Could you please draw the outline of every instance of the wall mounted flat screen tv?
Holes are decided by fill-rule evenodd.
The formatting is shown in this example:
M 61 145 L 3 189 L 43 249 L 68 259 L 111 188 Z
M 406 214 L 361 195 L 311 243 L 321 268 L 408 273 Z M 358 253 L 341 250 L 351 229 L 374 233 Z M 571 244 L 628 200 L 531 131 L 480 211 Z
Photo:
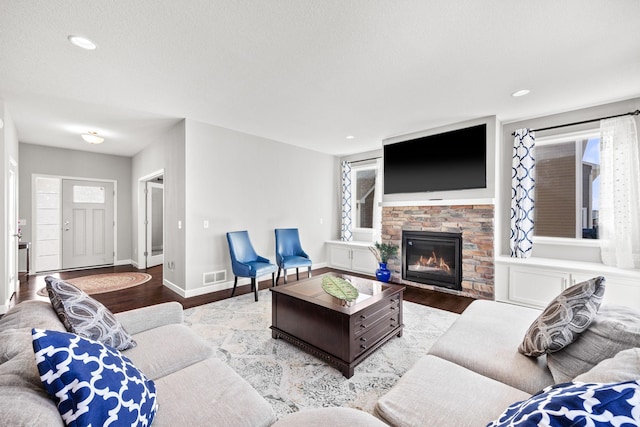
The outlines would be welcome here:
M 486 188 L 487 183 L 486 172 L 486 124 L 480 125 L 395 143 L 383 145 L 384 185 L 384 194 L 447 191 Z

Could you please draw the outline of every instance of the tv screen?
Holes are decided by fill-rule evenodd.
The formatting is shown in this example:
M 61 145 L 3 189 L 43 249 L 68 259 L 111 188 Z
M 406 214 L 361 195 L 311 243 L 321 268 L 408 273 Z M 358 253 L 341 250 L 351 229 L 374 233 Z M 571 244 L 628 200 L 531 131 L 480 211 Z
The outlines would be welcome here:
M 476 126 L 460 129 L 401 142 L 384 145 L 383 150 L 384 178 L 384 194 L 445 191 L 486 188 L 486 124 Z

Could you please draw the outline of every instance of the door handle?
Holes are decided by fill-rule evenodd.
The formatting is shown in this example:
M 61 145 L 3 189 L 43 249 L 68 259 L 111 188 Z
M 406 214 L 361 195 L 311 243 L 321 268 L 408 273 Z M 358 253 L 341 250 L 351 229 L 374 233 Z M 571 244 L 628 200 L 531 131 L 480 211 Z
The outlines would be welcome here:
M 64 231 L 69 231 L 70 229 L 69 225 L 70 225 L 69 221 L 65 221 L 64 226 Z

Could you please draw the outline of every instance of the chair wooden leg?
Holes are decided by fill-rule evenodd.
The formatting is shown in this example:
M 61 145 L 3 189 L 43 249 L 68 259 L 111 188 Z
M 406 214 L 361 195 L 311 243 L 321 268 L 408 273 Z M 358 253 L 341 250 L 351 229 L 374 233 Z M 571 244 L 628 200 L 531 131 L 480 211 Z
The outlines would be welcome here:
M 311 266 L 309 266 L 308 269 L 308 278 L 312 277 L 311 276 Z
M 283 268 L 283 276 L 284 284 L 287 284 L 287 270 Z
M 234 295 L 236 290 L 238 278 L 236 275 L 234 278 L 234 284 L 231 296 L 232 298 Z
M 296 268 L 296 280 L 300 281 L 299 280 L 299 268 Z
M 258 299 L 258 287 L 259 287 L 258 283 L 257 278 L 251 278 L 252 289 L 253 289 L 255 297 L 255 300 L 257 303 Z
M 277 283 L 280 277 L 280 273 L 281 269 L 282 268 L 278 267 L 277 276 L 275 280 L 275 285 L 277 285 Z

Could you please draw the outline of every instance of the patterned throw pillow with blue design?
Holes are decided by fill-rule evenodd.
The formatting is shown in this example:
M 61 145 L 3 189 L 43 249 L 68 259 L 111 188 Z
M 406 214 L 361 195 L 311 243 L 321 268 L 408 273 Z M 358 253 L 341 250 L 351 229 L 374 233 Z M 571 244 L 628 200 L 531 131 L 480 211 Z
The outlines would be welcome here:
M 506 409 L 499 419 L 487 425 L 487 427 L 528 426 L 608 426 L 631 427 L 640 425 L 640 381 L 627 381 L 625 382 L 605 384 L 599 383 L 565 383 L 547 387 L 539 393 L 524 401 L 515 403 Z
M 66 425 L 75 427 L 86 426 L 150 426 L 157 411 L 156 385 L 134 366 L 130 360 L 113 347 L 69 333 L 37 329 L 32 329 L 32 339 L 37 367 L 44 387 L 57 404 L 58 409 Z

